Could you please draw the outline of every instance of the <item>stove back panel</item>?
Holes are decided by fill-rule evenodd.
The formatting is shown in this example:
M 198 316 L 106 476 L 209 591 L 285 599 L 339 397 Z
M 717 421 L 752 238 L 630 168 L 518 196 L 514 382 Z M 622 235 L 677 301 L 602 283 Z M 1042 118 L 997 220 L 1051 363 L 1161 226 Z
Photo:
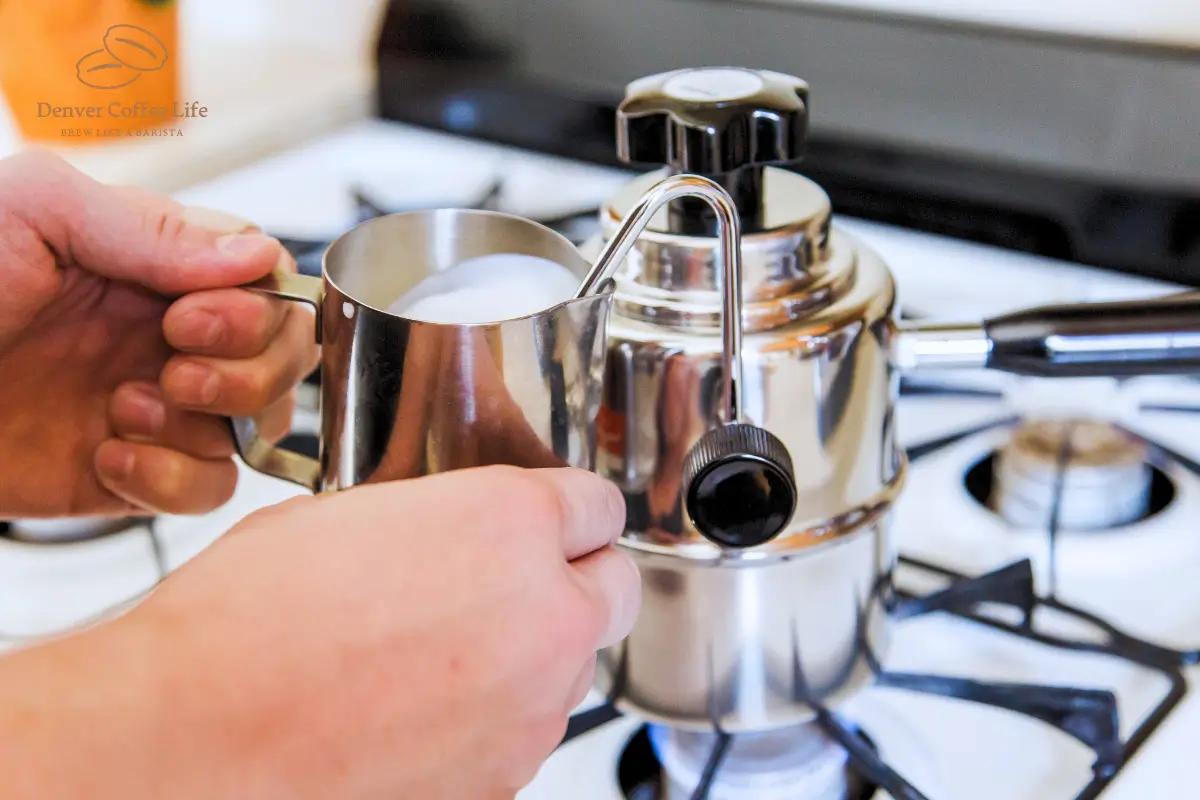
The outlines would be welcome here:
M 613 111 L 628 80 L 682 66 L 732 64 L 797 74 L 813 85 L 813 140 L 808 157 L 797 169 L 825 185 L 839 212 L 1089 264 L 1200 285 L 1200 119 L 1200 51 L 1001 30 L 794 5 L 692 0 L 503 0 L 394 0 L 379 37 L 379 108 L 381 116 L 601 163 L 613 163 Z

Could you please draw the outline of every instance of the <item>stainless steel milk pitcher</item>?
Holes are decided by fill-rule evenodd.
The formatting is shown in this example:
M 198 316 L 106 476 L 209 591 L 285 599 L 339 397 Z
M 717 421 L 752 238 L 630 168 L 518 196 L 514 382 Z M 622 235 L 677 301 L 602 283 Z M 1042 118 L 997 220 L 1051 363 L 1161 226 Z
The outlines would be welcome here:
M 258 438 L 249 419 L 233 421 L 238 447 L 245 462 L 259 470 L 319 492 L 494 463 L 540 466 L 568 465 L 589 468 L 594 460 L 592 427 L 605 348 L 604 331 L 612 303 L 609 292 L 572 300 L 530 316 L 482 325 L 455 325 L 415 321 L 386 311 L 392 304 L 429 275 L 471 258 L 503 252 L 547 258 L 583 278 L 591 266 L 565 238 L 524 219 L 486 211 L 436 210 L 391 215 L 365 222 L 336 240 L 325 255 L 322 278 L 274 275 L 250 288 L 312 304 L 317 309 L 321 362 L 321 429 L 319 461 L 269 447 Z
M 250 467 L 319 492 L 491 464 L 543 467 L 567 466 L 594 469 L 596 450 L 595 422 L 600 406 L 612 292 L 609 277 L 651 215 L 664 204 L 685 195 L 702 198 L 722 219 L 723 257 L 728 275 L 739 274 L 738 222 L 731 198 L 717 185 L 702 178 L 675 176 L 650 189 L 607 251 L 592 265 L 566 238 L 532 221 L 496 212 L 451 209 L 396 214 L 364 222 L 334 242 L 324 257 L 322 278 L 277 273 L 246 288 L 313 305 L 317 312 L 317 335 L 321 347 L 321 428 L 319 460 L 278 449 L 258 438 L 252 419 L 231 420 L 239 453 Z M 497 254 L 519 254 L 544 258 L 568 269 L 581 283 L 574 297 L 526 316 L 489 323 L 451 324 L 414 320 L 387 309 L 426 278 L 473 258 Z

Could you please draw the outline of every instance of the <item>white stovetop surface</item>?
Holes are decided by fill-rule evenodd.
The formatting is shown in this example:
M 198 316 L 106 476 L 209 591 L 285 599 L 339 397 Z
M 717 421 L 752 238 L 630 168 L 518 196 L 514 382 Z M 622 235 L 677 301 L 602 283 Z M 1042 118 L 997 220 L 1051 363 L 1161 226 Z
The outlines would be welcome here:
M 281 235 L 334 236 L 353 220 L 346 184 L 359 182 L 387 203 L 434 201 L 447 205 L 472 201 L 500 172 L 508 177 L 505 199 L 510 210 L 531 215 L 594 205 L 625 178 L 624 174 L 380 122 L 368 122 L 177 195 L 179 199 L 243 214 Z M 892 764 L 934 800 L 1071 800 L 1089 778 L 1090 753 L 1072 740 L 1016 715 L 951 701 L 869 689 L 844 710 L 868 729 Z M 1091 537 L 1065 537 L 1061 545 L 1060 595 L 1142 636 L 1176 646 L 1200 646 L 1200 537 L 1193 535 L 1200 512 L 1200 480 L 1171 467 L 1179 495 L 1169 510 L 1129 529 Z M 845 227 L 880 251 L 898 275 L 903 301 L 911 310 L 970 318 L 1023 305 L 1067 299 L 1088 300 L 1161 293 L 1170 287 L 847 219 Z M 0 634 L 13 641 L 57 631 L 151 588 L 156 574 L 148 534 L 140 529 L 79 546 L 35 546 L 0 540 Z M 1156 676 L 1101 659 L 1059 654 L 938 615 L 902 624 L 887 663 L 893 669 L 988 679 L 1112 688 L 1120 698 L 1123 728 L 1127 733 L 1163 689 Z M 1005 408 L 1058 408 L 1112 416 L 1200 461 L 1200 415 L 1138 412 L 1140 400 L 1200 403 L 1200 382 L 1155 379 L 1131 382 L 1119 390 L 1107 380 L 1067 385 L 974 374 L 955 379 L 1003 388 L 1008 400 L 906 397 L 897 418 L 901 439 L 912 444 L 1003 415 Z M 896 531 L 903 551 L 968 571 L 985 571 L 1027 554 L 1044 573 L 1044 542 L 1033 532 L 1006 529 L 962 491 L 962 473 L 995 446 L 995 436 L 970 438 L 917 463 L 897 512 Z M 520 800 L 620 800 L 615 774 L 616 755 L 637 723 L 620 721 L 579 739 L 554 755 Z M 1177 795 L 1193 769 L 1195 742 L 1200 741 L 1200 695 L 1188 697 L 1104 796 L 1105 800 L 1139 800 Z M 205 547 L 250 510 L 297 494 L 297 489 L 246 471 L 233 502 L 213 515 L 197 518 L 164 517 L 156 525 L 171 569 Z

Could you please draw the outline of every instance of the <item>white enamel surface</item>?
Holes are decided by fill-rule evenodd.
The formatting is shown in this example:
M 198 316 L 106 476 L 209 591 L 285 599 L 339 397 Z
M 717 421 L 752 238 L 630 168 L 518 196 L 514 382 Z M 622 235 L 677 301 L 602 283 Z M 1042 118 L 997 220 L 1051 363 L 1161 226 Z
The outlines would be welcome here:
M 594 206 L 625 178 L 621 173 L 372 121 L 183 194 L 179 198 L 249 216 L 274 231 L 300 236 L 334 236 L 353 223 L 353 207 L 345 187 L 360 181 L 400 202 L 467 203 L 502 173 L 509 179 L 502 197 L 503 210 L 528 216 Z M 1089 778 L 1091 758 L 1087 749 L 1046 726 L 1006 712 L 954 701 L 869 689 L 841 710 L 871 733 L 890 763 L 934 800 L 1071 800 Z M 1059 593 L 1136 634 L 1178 646 L 1200 645 L 1200 479 L 1171 466 L 1178 497 L 1167 511 L 1127 529 L 1096 535 L 1064 535 L 1059 545 Z M 854 220 L 841 223 L 882 254 L 897 273 L 902 299 L 912 309 L 942 318 L 967 319 L 1035 303 L 1157 295 L 1171 287 Z M 1200 384 L 1182 378 L 1058 383 L 960 372 L 928 378 L 1001 390 L 1003 399 L 906 397 L 898 413 L 898 431 L 904 443 L 922 442 L 1012 413 L 1088 413 L 1119 421 L 1200 461 L 1200 414 L 1140 412 L 1141 404 L 1200 404 Z M 93 543 L 55 548 L 0 542 L 0 633 L 51 632 L 149 588 L 156 572 L 146 533 L 133 531 Z M 1109 688 L 1117 693 L 1126 734 L 1163 691 L 1160 678 L 1109 660 L 1059 653 L 946 617 L 934 616 L 903 623 L 896 632 L 889 668 L 994 680 Z M 1019 557 L 1033 558 L 1044 589 L 1048 557 L 1044 534 L 1008 527 L 963 491 L 963 472 L 1001 443 L 1001 432 L 972 437 L 915 463 L 897 511 L 896 530 L 902 551 L 969 571 L 988 571 Z M 1185 796 L 1200 735 L 1200 695 L 1189 696 L 1104 795 L 1102 800 L 1133 800 Z M 577 740 L 550 759 L 520 800 L 620 800 L 615 760 L 637 723 L 622 720 Z M 297 494 L 295 488 L 246 472 L 233 503 L 215 514 L 199 518 L 168 518 L 161 523 L 167 561 L 173 567 L 197 553 L 250 510 Z
M 703 68 L 683 71 L 669 78 L 663 86 L 664 93 L 669 97 L 679 100 L 703 102 L 723 102 L 736 100 L 757 93 L 763 86 L 763 79 L 749 70 L 730 68 Z

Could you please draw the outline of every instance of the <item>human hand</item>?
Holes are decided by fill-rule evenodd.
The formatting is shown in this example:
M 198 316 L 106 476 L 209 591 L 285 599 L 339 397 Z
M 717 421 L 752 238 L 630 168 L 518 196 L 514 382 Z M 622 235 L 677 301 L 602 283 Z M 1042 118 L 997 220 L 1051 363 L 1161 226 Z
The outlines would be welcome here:
M 468 326 L 424 325 L 411 328 L 403 349 L 403 380 L 400 387 L 396 419 L 405 421 L 392 429 L 387 446 L 370 478 L 371 483 L 413 478 L 428 473 L 432 462 L 440 472 L 500 464 L 535 469 L 567 466 L 566 460 L 543 441 L 527 420 L 524 411 L 511 394 L 504 375 L 502 342 L 497 332 Z M 345 365 L 331 365 L 333 371 Z
M 696 397 L 701 396 L 701 374 L 685 355 L 669 356 L 663 369 L 662 387 L 663 397 L 658 404 L 658 436 L 659 446 L 652 479 L 647 489 L 650 515 L 649 535 L 669 541 L 683 533 L 683 501 L 681 495 L 683 467 L 692 443 L 703 433 L 703 422 L 693 410 Z
M 621 494 L 610 484 L 583 470 L 488 467 L 301 498 L 255 513 L 174 575 L 129 615 L 77 637 L 0 663 L 0 796 L 192 798 L 245 797 L 302 800 L 393 798 L 496 800 L 513 797 L 561 740 L 570 711 L 582 701 L 592 681 L 597 649 L 616 644 L 629 633 L 640 607 L 640 579 L 632 560 L 612 547 L 625 521 Z
M 264 439 L 281 439 L 291 422 L 292 388 L 317 365 L 311 313 L 295 305 L 232 288 L 293 264 L 277 241 L 256 232 L 248 223 L 217 212 L 186 208 L 169 199 L 138 190 L 100 185 L 51 155 L 31 153 L 0 161 L 0 375 L 0 450 L 0 518 L 207 512 L 231 497 L 237 478 L 232 438 L 221 415 L 255 416 Z

